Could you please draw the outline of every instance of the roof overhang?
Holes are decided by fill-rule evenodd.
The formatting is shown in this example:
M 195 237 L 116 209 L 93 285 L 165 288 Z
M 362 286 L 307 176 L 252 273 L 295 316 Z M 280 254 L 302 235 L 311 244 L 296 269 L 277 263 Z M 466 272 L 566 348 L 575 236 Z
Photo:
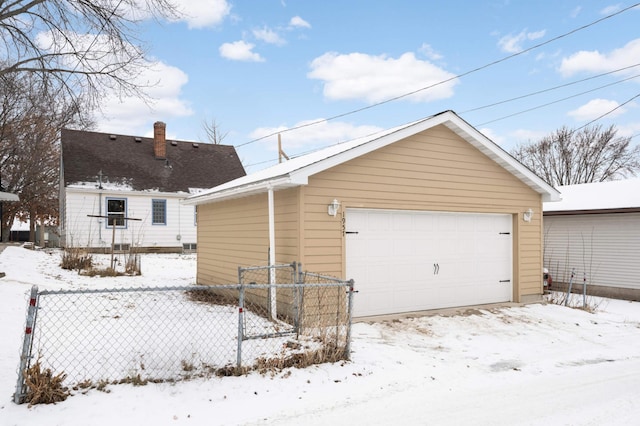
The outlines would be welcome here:
M 19 201 L 19 196 L 16 194 L 5 192 L 0 192 L 0 201 Z

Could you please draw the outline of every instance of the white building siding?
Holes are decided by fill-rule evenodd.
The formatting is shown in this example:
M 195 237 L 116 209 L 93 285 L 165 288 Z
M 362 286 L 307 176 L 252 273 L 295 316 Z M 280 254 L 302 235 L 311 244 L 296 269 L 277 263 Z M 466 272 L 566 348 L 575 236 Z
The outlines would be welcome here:
M 572 268 L 576 269 L 575 283 L 582 285 L 583 273 L 587 273 L 587 284 L 601 286 L 640 290 L 640 213 L 619 213 L 615 214 L 566 215 L 544 216 L 544 263 L 550 270 L 555 281 L 568 283 Z
M 184 243 L 196 244 L 195 210 L 193 206 L 184 206 L 179 203 L 186 196 L 172 193 L 143 193 L 112 191 L 105 191 L 98 193 L 74 189 L 66 189 L 64 217 L 62 232 L 66 247 L 109 247 L 113 236 L 113 229 L 106 224 L 106 219 L 92 217 L 88 215 L 106 215 L 106 199 L 111 198 L 126 198 L 126 217 L 141 219 L 140 221 L 127 221 L 124 228 L 117 227 L 115 233 L 115 244 L 129 244 L 139 247 L 169 247 L 182 248 Z M 166 200 L 166 224 L 152 224 L 152 200 Z

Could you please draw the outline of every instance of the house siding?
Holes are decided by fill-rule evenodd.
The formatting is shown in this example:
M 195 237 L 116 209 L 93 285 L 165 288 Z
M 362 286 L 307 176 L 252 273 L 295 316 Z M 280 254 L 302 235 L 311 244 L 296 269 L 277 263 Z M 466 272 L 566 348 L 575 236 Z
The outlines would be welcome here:
M 238 279 L 238 267 L 267 265 L 269 256 L 268 196 L 266 193 L 232 200 L 222 203 L 206 204 L 198 206 L 199 225 L 198 230 L 198 259 L 197 282 L 201 284 L 213 284 L 236 283 Z M 281 264 L 299 261 L 298 244 L 298 188 L 274 192 L 274 199 L 276 238 L 276 263 Z
M 80 247 L 92 249 L 104 249 L 110 247 L 113 236 L 116 244 L 129 244 L 135 247 L 151 249 L 170 249 L 174 251 L 181 251 L 183 243 L 196 243 L 196 226 L 193 206 L 181 206 L 180 201 L 185 197 L 180 195 L 157 193 L 144 194 L 132 192 L 104 191 L 100 193 L 89 191 L 66 189 L 64 193 L 64 227 L 61 229 L 65 247 Z M 106 227 L 105 219 L 91 217 L 87 215 L 106 215 L 106 202 L 107 198 L 123 198 L 127 200 L 126 217 L 141 219 L 140 221 L 127 221 L 126 227 L 116 229 L 114 237 L 112 227 Z M 152 199 L 166 200 L 166 216 L 167 224 L 160 227 L 152 224 Z
M 327 204 L 336 197 L 341 203 L 341 212 L 348 208 L 359 208 L 513 214 L 514 220 L 514 300 L 519 301 L 542 293 L 541 213 L 542 209 L 541 196 L 465 141 L 443 126 L 438 126 L 335 167 L 311 177 L 305 190 L 304 233 L 304 263 L 308 269 L 333 275 L 344 277 L 345 269 L 344 243 L 341 217 L 331 218 L 326 213 Z M 531 223 L 523 223 L 521 214 L 531 207 L 535 213 Z M 347 232 L 350 224 L 345 223 Z
M 542 294 L 542 201 L 540 195 L 446 127 L 437 126 L 309 177 L 308 185 L 273 193 L 276 215 L 276 262 L 283 263 L 299 260 L 306 270 L 346 278 L 344 231 L 348 231 L 349 224 L 344 221 L 344 211 L 348 208 L 511 214 L 513 218 L 513 262 L 514 300 L 519 301 Z M 237 281 L 237 265 L 266 264 L 268 245 L 268 204 L 267 193 L 201 205 L 197 208 L 199 217 L 198 284 L 218 284 Z M 342 204 L 337 217 L 327 215 L 327 205 L 335 198 Z M 535 211 L 531 223 L 522 222 L 522 213 L 530 208 Z
M 545 245 L 544 258 L 545 265 L 550 271 L 555 282 L 568 283 L 572 268 L 576 269 L 575 283 L 581 290 L 584 272 L 586 273 L 588 285 L 637 290 L 635 298 L 640 296 L 640 213 L 618 213 L 616 214 L 597 214 L 544 216 L 544 241 Z

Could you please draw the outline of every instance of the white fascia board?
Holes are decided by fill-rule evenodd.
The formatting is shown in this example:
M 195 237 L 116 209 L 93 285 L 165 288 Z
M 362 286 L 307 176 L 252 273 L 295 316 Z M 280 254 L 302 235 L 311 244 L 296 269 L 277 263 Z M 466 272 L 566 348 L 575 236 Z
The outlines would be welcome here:
M 69 193 L 81 193 L 98 194 L 118 196 L 122 197 L 131 195 L 140 196 L 146 196 L 156 198 L 187 198 L 190 194 L 186 192 L 171 192 L 149 191 L 120 190 L 112 189 L 102 189 L 86 186 L 88 187 L 65 187 L 65 191 Z
M 552 202 L 561 201 L 560 192 L 537 175 L 532 171 L 517 160 L 507 152 L 465 121 L 456 116 L 445 125 L 467 141 L 507 170 L 537 192 L 541 194 L 543 202 Z
M 275 191 L 301 185 L 306 185 L 308 180 L 300 176 L 293 178 L 290 176 L 278 177 L 280 178 L 269 179 L 236 187 L 234 187 L 224 190 L 202 194 L 193 195 L 181 201 L 183 205 L 199 205 L 248 196 L 261 193 L 266 193 L 270 188 Z
M 0 201 L 19 201 L 19 196 L 16 194 L 5 192 L 0 192 Z

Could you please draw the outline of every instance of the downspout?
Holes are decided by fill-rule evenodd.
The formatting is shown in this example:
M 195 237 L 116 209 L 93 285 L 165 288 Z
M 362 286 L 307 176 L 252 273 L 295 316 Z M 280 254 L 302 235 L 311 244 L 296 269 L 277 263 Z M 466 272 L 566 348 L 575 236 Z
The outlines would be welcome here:
M 277 319 L 277 312 L 276 289 L 273 284 L 276 284 L 276 271 L 273 267 L 275 264 L 275 223 L 274 200 L 274 195 L 273 188 L 270 184 L 268 187 L 268 216 L 269 238 L 269 267 L 269 282 L 270 284 L 269 291 L 270 309 L 272 318 Z

